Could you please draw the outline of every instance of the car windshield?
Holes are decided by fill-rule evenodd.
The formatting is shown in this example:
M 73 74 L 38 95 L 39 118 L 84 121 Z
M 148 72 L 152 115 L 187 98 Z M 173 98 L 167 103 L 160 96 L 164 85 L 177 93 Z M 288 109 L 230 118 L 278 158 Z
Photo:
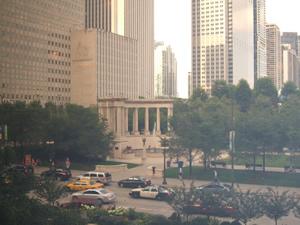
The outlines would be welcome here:
M 105 194 L 109 193 L 108 192 L 108 191 L 104 189 L 103 189 L 99 191 L 102 193 Z
M 164 187 L 160 186 L 158 188 L 159 191 L 166 191 L 168 190 Z
M 93 185 L 97 183 L 94 181 L 90 181 L 90 185 Z
M 138 179 L 144 182 L 145 180 L 145 178 L 141 177 L 137 177 Z

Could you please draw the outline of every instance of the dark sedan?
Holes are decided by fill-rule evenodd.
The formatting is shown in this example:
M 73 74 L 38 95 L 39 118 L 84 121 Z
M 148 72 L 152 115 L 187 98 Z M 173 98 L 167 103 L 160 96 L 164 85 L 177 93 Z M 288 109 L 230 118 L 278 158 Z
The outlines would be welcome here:
M 25 173 L 33 173 L 34 171 L 34 169 L 32 165 L 17 165 L 11 168 L 9 168 L 9 172 L 15 172 L 17 171 Z
M 70 169 L 66 168 L 52 168 L 52 169 L 42 172 L 41 177 L 55 177 L 58 181 L 63 180 L 67 180 L 72 177 L 72 173 Z
M 118 183 L 119 187 L 121 187 L 140 188 L 145 187 L 151 185 L 151 180 L 147 180 L 144 178 L 140 176 L 133 176 L 126 179 L 122 180 L 121 179 Z

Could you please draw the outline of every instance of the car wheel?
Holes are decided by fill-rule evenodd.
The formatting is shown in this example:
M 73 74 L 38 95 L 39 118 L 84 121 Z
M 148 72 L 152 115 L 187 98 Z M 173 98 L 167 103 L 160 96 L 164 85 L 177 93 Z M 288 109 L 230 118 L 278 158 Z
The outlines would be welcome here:
M 124 184 L 122 183 L 121 182 L 119 186 L 122 188 L 124 187 Z
M 100 199 L 96 199 L 102 204 L 100 205 L 104 204 L 103 200 L 99 198 Z
M 138 184 L 137 188 L 141 188 L 143 186 L 139 185 Z
M 79 198 L 77 196 L 73 196 L 72 199 L 73 200 L 75 200 Z
M 61 181 L 62 179 L 59 175 L 57 178 L 57 181 Z
M 163 200 L 161 196 L 158 195 L 157 194 L 156 199 L 160 201 Z

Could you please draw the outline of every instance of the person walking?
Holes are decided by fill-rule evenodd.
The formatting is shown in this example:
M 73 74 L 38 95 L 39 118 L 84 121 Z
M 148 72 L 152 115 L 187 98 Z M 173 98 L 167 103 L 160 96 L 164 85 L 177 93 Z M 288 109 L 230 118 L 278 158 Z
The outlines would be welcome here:
M 39 157 L 36 161 L 36 167 L 39 167 L 40 165 L 40 161 Z
M 152 168 L 153 179 L 154 178 L 155 172 L 156 167 L 154 165 Z
M 69 168 L 70 166 L 70 161 L 69 157 L 67 157 L 66 162 L 66 168 Z
M 179 170 L 179 179 L 182 180 L 183 172 L 182 167 L 180 167 Z

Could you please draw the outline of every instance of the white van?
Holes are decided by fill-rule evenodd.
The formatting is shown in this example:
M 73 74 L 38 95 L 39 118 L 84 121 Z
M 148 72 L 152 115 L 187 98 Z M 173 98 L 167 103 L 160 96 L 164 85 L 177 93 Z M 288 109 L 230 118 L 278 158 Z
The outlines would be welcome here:
M 105 185 L 111 182 L 112 182 L 112 177 L 110 173 L 109 172 L 93 171 L 89 171 L 91 172 L 86 172 L 85 174 L 77 176 L 76 178 L 79 180 L 93 180 L 97 182 L 105 184 Z

